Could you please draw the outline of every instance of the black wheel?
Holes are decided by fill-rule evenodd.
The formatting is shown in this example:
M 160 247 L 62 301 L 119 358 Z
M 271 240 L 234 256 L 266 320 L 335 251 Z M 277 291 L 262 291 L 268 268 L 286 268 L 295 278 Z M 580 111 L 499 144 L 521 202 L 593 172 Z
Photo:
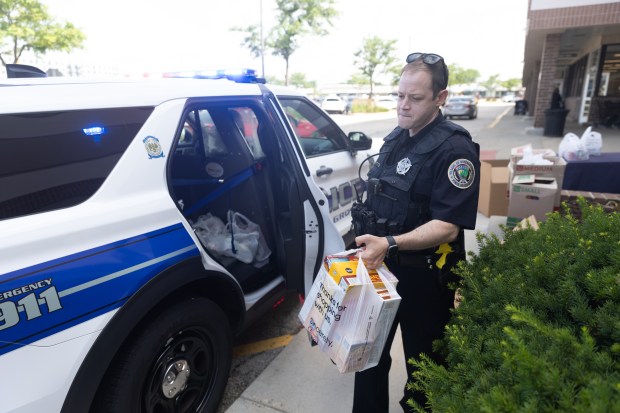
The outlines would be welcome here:
M 93 409 L 98 413 L 206 413 L 215 411 L 225 388 L 229 373 L 232 355 L 232 335 L 225 315 L 219 307 L 209 300 L 202 298 L 195 298 L 179 303 L 157 316 L 132 337 L 115 358 L 99 390 Z

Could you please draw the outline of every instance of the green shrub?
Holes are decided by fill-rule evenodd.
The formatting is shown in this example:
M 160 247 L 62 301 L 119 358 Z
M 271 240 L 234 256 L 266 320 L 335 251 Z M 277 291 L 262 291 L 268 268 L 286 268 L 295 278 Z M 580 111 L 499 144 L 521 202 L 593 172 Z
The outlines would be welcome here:
M 351 112 L 356 113 L 368 113 L 383 112 L 387 112 L 388 109 L 376 106 L 372 100 L 366 99 L 355 99 L 352 103 Z
M 582 198 L 579 202 L 582 211 L 581 220 L 554 212 L 537 230 L 529 228 L 517 231 L 505 231 L 505 243 L 495 237 L 478 234 L 479 254 L 459 264 L 458 271 L 463 279 L 461 287 L 462 300 L 460 306 L 455 310 L 443 340 L 436 343 L 446 355 L 446 366 L 437 365 L 426 357 L 409 361 L 418 367 L 411 385 L 425 392 L 433 412 L 529 412 L 534 413 L 557 412 L 620 412 L 620 213 L 606 214 L 600 206 L 590 206 Z

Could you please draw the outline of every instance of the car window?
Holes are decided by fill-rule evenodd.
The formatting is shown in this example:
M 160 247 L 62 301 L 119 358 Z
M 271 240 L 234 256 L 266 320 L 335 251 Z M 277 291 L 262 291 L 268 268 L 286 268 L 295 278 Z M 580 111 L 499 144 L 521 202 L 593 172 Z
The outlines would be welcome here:
M 137 108 L 133 107 L 17 114 L 0 115 L 0 204 L 0 219 L 4 219 L 73 206 L 85 201 L 98 190 L 153 110 L 151 107 Z
M 208 109 L 200 109 L 190 112 L 186 117 L 178 141 L 175 153 L 181 154 L 194 155 L 201 145 L 206 157 L 228 154 L 228 148 Z M 232 124 L 239 134 L 244 140 L 250 152 L 255 159 L 265 157 L 258 136 L 258 122 L 254 111 L 248 107 L 231 107 L 226 110 L 233 122 Z M 198 141 L 199 132 L 203 142 Z M 199 131 L 197 125 L 200 125 Z
M 234 121 L 239 133 L 243 138 L 249 149 L 255 159 L 261 158 L 265 156 L 258 135 L 258 121 L 255 112 L 250 107 L 234 107 L 229 109 L 229 111 Z
M 347 149 L 346 138 L 342 133 L 328 118 L 322 111 L 313 106 L 304 99 L 291 97 L 278 97 L 296 134 L 298 140 L 306 157 L 312 157 L 340 151 Z
M 186 119 L 185 124 L 190 119 L 197 114 L 200 124 L 200 130 L 202 139 L 202 143 L 205 156 L 208 157 L 227 154 L 228 150 L 221 135 L 212 118 L 208 109 L 201 109 L 194 112 L 191 112 Z

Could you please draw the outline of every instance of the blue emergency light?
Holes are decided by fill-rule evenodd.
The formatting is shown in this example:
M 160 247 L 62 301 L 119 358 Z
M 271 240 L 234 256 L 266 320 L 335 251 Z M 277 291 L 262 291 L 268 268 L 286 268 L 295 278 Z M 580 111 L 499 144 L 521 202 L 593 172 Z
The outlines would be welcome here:
M 226 79 L 240 83 L 265 83 L 265 79 L 258 77 L 255 70 L 245 68 L 247 69 L 226 69 L 214 70 L 192 71 L 173 72 L 165 73 L 163 77 L 170 78 L 184 78 L 207 79 Z
M 106 131 L 105 127 L 99 126 L 95 126 L 87 128 L 83 128 L 83 133 L 88 136 L 95 136 L 102 135 L 106 133 Z

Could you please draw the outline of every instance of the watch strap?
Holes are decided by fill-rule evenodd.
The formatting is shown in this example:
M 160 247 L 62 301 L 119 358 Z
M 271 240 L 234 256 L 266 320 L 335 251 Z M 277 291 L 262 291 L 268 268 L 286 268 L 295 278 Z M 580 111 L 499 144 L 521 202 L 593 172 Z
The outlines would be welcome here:
M 389 235 L 385 236 L 385 237 L 388 242 L 388 247 L 386 255 L 386 257 L 391 258 L 395 257 L 398 252 L 398 246 L 393 236 Z

